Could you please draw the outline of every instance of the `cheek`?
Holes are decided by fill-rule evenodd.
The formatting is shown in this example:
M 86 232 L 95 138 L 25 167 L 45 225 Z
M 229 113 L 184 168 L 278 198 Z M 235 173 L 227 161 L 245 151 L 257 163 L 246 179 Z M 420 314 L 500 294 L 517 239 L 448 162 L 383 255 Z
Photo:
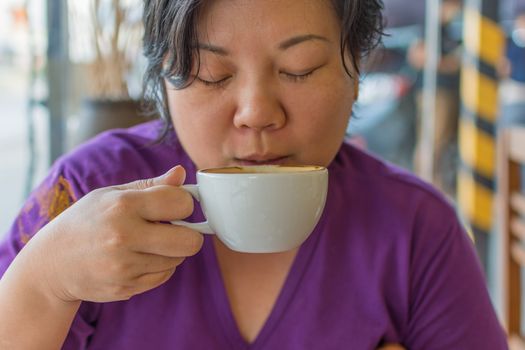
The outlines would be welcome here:
M 294 111 L 297 128 L 302 130 L 300 137 L 301 148 L 309 153 L 305 155 L 317 163 L 327 165 L 335 155 L 341 144 L 344 138 L 349 118 L 351 114 L 354 98 L 354 94 L 353 81 L 350 85 L 344 83 L 325 85 L 327 86 L 318 86 L 309 93 L 305 93 L 301 101 L 296 102 Z
M 301 102 L 296 104 L 297 108 L 295 113 L 305 126 L 309 128 L 316 134 L 331 134 L 333 138 L 337 135 L 343 136 L 350 116 L 354 99 L 354 91 L 353 84 L 346 84 L 342 83 L 319 86 L 309 92 L 304 94 Z
M 196 135 L 209 134 L 211 130 L 220 130 L 220 126 L 226 123 L 228 118 L 228 112 L 225 104 L 219 103 L 222 99 L 211 98 L 205 94 L 201 94 L 192 92 L 190 87 L 184 90 L 174 91 L 168 92 L 168 101 L 171 118 L 176 129 L 179 134 L 187 133 L 190 131 Z
M 182 91 L 173 91 L 168 93 L 168 100 L 170 115 L 176 132 L 183 147 L 198 168 L 220 166 L 222 158 L 221 153 L 226 128 L 222 126 L 227 118 L 220 116 L 225 113 L 220 111 L 213 103 L 203 101 L 194 97 L 194 94 Z
M 183 139 L 194 132 L 193 130 L 198 130 L 198 121 L 194 116 L 194 109 L 191 108 L 192 102 L 185 98 L 184 97 L 184 93 L 180 91 L 168 93 L 168 100 L 170 115 L 172 121 L 179 138 Z

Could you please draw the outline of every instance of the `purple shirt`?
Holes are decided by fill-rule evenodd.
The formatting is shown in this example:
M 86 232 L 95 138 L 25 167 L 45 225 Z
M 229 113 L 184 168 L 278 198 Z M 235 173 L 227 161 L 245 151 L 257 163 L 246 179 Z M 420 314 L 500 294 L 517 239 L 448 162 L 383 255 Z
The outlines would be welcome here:
M 434 189 L 411 175 L 344 143 L 329 168 L 329 190 L 326 208 L 318 225 L 299 251 L 271 314 L 254 342 L 248 345 L 241 337 L 229 305 L 211 238 L 207 236 L 202 250 L 182 264 L 171 279 L 160 287 L 122 302 L 104 303 L 83 302 L 63 349 L 374 349 L 383 342 L 399 342 L 411 349 L 484 349 L 491 350 L 506 349 L 506 339 L 493 310 L 473 244 L 458 222 L 454 210 Z M 195 167 L 173 134 L 162 144 L 150 144 L 157 136 L 159 122 L 152 122 L 129 129 L 107 132 L 57 161 L 49 175 L 28 199 L 0 248 L 0 274 L 2 274 L 26 241 L 44 225 L 73 202 L 93 189 L 159 175 L 180 163 L 188 170 L 187 183 L 195 183 Z M 203 214 L 197 209 L 189 221 L 200 221 Z

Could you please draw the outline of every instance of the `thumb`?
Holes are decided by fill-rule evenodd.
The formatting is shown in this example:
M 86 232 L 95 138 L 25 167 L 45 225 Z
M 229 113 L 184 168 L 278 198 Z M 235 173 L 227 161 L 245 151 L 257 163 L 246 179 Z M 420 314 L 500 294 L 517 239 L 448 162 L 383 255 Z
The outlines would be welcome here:
M 154 178 L 144 179 L 138 180 L 124 185 L 118 186 L 119 189 L 124 190 L 144 190 L 152 187 L 161 185 L 180 186 L 184 183 L 186 176 L 186 171 L 182 166 L 178 165 L 169 170 L 164 174 Z

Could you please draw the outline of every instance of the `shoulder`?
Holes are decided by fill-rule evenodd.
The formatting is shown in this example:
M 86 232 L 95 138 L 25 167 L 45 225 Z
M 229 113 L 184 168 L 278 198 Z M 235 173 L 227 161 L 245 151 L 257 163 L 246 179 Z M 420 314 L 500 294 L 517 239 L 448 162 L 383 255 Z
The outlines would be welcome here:
M 344 144 L 330 168 L 330 188 L 332 215 L 334 211 L 341 218 L 339 227 L 350 236 L 355 236 L 357 232 L 365 244 L 374 246 L 380 241 L 382 245 L 407 250 L 423 248 L 448 240 L 469 242 L 469 240 L 461 224 L 454 205 L 432 186 L 406 170 L 397 167 L 353 146 Z
M 62 176 L 75 184 L 80 193 L 86 193 L 96 188 L 129 182 L 137 179 L 157 176 L 163 173 L 176 164 L 183 163 L 188 167 L 189 160 L 173 132 L 169 133 L 165 140 L 157 141 L 161 131 L 162 125 L 160 121 L 152 121 L 127 129 L 114 129 L 102 133 L 58 159 L 54 165 L 51 174 L 55 173 L 55 177 Z
M 183 150 L 174 133 L 170 133 L 166 140 L 156 143 L 161 126 L 160 122 L 156 121 L 139 125 L 129 129 L 121 129 L 108 131 L 103 133 L 68 153 L 57 160 L 41 183 L 35 188 L 25 202 L 6 237 L 4 245 L 0 245 L 0 252 L 10 249 L 5 255 L 5 260 L 0 259 L 0 275 L 7 266 L 4 262 L 13 257 L 21 248 L 35 233 L 86 194 L 97 188 L 126 183 L 139 179 L 154 177 L 162 174 L 175 165 L 180 163 L 187 168 L 194 167 Z
M 376 205 L 393 210 L 405 210 L 410 208 L 414 211 L 423 207 L 440 213 L 455 214 L 455 209 L 450 201 L 441 193 L 431 185 L 410 172 L 397 166 L 380 159 L 373 155 L 352 145 L 344 143 L 330 168 L 334 181 L 341 190 L 347 193 L 364 199 L 372 205 Z
M 345 266 L 352 274 L 354 265 L 365 271 L 363 280 L 381 293 L 380 298 L 395 317 L 402 341 L 408 348 L 420 349 L 469 348 L 501 348 L 504 338 L 490 303 L 481 267 L 472 240 L 467 236 L 452 204 L 430 185 L 408 172 L 381 160 L 352 146 L 344 144 L 330 168 L 332 198 L 336 198 L 332 204 L 332 213 L 337 212 L 337 218 L 330 217 L 327 223 L 334 233 L 329 237 L 338 237 L 336 242 L 329 245 L 332 250 L 339 249 L 339 255 L 348 262 Z M 469 286 L 469 288 L 458 288 L 454 286 Z M 338 221 L 337 226 L 333 226 L 332 221 Z

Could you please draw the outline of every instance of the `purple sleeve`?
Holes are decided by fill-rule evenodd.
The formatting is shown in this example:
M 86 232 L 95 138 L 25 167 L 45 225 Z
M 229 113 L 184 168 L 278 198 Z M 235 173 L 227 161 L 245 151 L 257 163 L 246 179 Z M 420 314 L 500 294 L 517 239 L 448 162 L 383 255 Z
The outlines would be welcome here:
M 0 275 L 3 275 L 10 264 L 17 254 L 30 239 L 44 226 L 75 202 L 81 195 L 74 181 L 65 175 L 61 166 L 54 166 L 44 180 L 31 194 L 24 204 L 14 221 L 8 232 L 4 235 L 0 245 Z
M 505 334 L 497 318 L 489 297 L 483 273 L 472 241 L 465 232 L 457 220 L 443 220 L 456 216 L 452 213 L 443 213 L 442 209 L 426 210 L 428 217 L 420 220 L 418 234 L 414 237 L 411 260 L 410 298 L 411 302 L 410 319 L 403 344 L 410 349 L 466 349 L 491 350 L 508 349 Z
M 24 204 L 9 231 L 4 235 L 0 245 L 0 276 L 2 276 L 23 246 L 44 226 L 70 206 L 83 195 L 79 185 L 61 166 L 57 165 L 52 168 L 49 174 L 45 179 L 32 193 Z M 93 313 L 93 309 L 89 309 L 90 303 L 85 303 L 81 308 L 74 321 L 64 347 L 68 349 L 83 349 L 89 336 L 94 330 L 88 318 Z

